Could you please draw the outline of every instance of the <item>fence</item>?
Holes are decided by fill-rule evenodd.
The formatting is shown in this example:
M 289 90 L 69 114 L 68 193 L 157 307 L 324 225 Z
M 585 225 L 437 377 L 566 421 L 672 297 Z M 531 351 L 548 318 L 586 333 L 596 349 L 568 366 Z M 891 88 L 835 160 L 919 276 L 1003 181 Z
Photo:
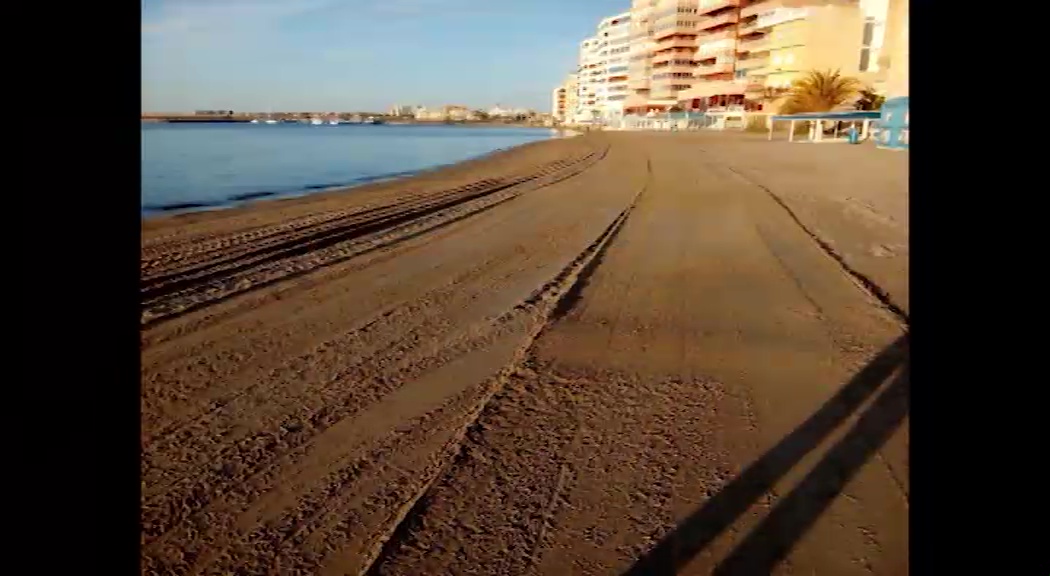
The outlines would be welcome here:
M 657 113 L 652 115 L 630 115 L 624 116 L 620 124 L 620 129 L 627 130 L 685 131 L 702 130 L 735 130 L 756 129 L 752 126 L 760 123 L 762 132 L 766 130 L 769 114 L 765 113 L 745 112 L 741 110 L 720 110 L 722 111 Z

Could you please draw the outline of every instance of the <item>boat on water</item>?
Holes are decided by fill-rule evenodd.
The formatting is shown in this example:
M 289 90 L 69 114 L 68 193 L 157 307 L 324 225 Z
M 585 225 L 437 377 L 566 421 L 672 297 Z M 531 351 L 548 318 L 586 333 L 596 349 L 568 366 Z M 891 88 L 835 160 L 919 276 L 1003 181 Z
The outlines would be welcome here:
M 338 119 L 332 119 L 328 121 L 329 126 L 330 125 L 337 125 L 341 124 L 341 121 Z
M 273 119 L 269 119 L 264 122 L 267 124 L 277 124 L 278 122 L 278 120 Z
M 258 124 L 259 122 L 259 120 L 257 119 L 253 119 L 249 122 L 253 124 Z
M 320 125 L 325 124 L 323 120 L 319 118 L 313 118 L 309 121 L 311 125 Z
M 370 124 L 374 125 L 383 124 L 384 122 L 382 119 L 370 116 L 363 121 L 364 124 Z

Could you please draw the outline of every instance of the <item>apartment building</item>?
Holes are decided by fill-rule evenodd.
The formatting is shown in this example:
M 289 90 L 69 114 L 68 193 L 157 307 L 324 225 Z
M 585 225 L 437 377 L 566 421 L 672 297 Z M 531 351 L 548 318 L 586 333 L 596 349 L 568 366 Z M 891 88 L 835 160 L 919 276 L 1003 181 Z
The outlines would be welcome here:
M 564 85 L 562 85 L 555 88 L 552 92 L 551 114 L 553 118 L 560 121 L 564 121 L 566 110 L 566 89 Z
M 880 56 L 878 62 L 881 69 L 885 70 L 884 89 L 887 96 L 891 98 L 909 95 L 909 89 L 909 0 L 888 0 L 885 35 Z
M 764 105 L 775 108 L 779 102 L 765 102 L 767 88 L 789 88 L 792 82 L 812 70 L 839 70 L 845 74 L 860 76 L 866 58 L 874 63 L 873 51 L 881 50 L 881 40 L 873 42 L 877 23 L 875 17 L 867 18 L 857 0 L 698 0 L 698 13 L 695 81 L 691 89 L 679 93 L 679 100 L 688 108 L 729 105 L 757 108 Z M 864 0 L 872 3 L 869 13 L 877 14 L 877 0 Z
M 651 37 L 651 46 L 648 59 L 650 71 L 649 80 L 649 107 L 668 107 L 676 105 L 679 99 L 677 94 L 692 87 L 696 70 L 696 57 L 698 30 L 698 0 L 656 0 L 650 4 L 649 16 Z
M 767 87 L 789 88 L 793 81 L 812 70 L 839 70 L 844 74 L 858 76 L 860 72 L 865 18 L 857 2 L 846 0 L 764 0 L 741 9 L 742 35 L 737 51 L 748 64 L 744 65 L 744 78 Z
M 604 62 L 600 55 L 600 40 L 596 37 L 590 37 L 580 43 L 577 76 L 578 87 L 577 106 L 574 111 L 573 117 L 576 122 L 587 123 L 595 121 L 601 116 L 601 111 L 598 105 L 598 89 L 605 75 Z
M 653 45 L 651 20 L 652 6 L 655 0 L 632 0 L 628 58 L 628 95 L 624 102 L 625 113 L 643 113 L 648 111 L 650 85 L 651 65 L 650 59 Z
M 599 40 L 599 53 L 601 74 L 597 89 L 597 107 L 600 111 L 602 121 L 606 123 L 616 123 L 623 116 L 624 102 L 628 95 L 629 54 L 631 35 L 631 14 L 630 11 L 605 18 L 599 23 L 596 36 Z
M 578 91 L 579 92 L 578 76 L 575 72 L 567 76 L 562 86 L 565 90 L 565 112 L 562 121 L 567 122 L 574 121 L 576 112 L 579 107 Z

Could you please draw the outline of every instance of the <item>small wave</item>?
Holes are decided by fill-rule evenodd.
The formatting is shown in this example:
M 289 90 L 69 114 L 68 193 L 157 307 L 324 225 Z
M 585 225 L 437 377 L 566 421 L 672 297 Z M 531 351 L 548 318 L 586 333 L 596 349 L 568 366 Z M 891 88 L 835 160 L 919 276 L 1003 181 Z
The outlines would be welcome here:
M 257 192 L 251 192 L 239 194 L 230 197 L 230 201 L 244 201 L 262 198 L 276 195 L 279 193 L 272 191 L 261 191 Z
M 145 211 L 168 212 L 173 211 L 206 208 L 222 205 L 215 203 L 187 202 L 179 202 L 181 203 L 176 203 L 152 205 L 145 205 L 141 207 Z

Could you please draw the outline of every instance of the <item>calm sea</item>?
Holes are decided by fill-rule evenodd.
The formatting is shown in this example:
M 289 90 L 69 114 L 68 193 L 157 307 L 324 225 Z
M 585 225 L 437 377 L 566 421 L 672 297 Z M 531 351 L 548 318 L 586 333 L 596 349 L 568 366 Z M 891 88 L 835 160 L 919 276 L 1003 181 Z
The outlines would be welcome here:
M 551 129 L 454 126 L 444 125 L 326 125 L 318 126 L 294 124 L 156 124 L 142 123 L 142 212 L 144 216 L 181 211 L 221 208 L 261 198 L 300 195 L 332 188 L 355 185 L 409 174 L 432 167 L 454 163 L 500 149 L 557 136 Z

